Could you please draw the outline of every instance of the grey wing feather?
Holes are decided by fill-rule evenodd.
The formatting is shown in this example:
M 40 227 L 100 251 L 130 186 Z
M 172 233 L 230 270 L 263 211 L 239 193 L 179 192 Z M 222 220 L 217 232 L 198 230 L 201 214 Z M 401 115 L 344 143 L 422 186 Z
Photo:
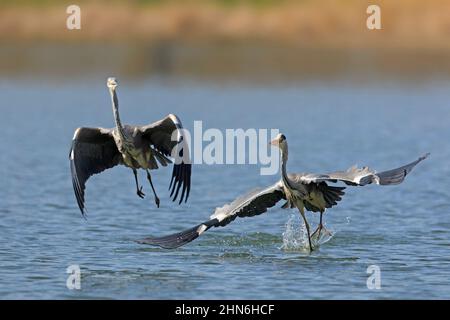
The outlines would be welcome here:
M 181 188 L 183 186 L 179 201 L 180 205 L 184 198 L 185 202 L 186 202 L 189 196 L 191 184 L 191 175 L 192 167 L 189 155 L 189 151 L 186 139 L 181 122 L 177 116 L 171 114 L 163 119 L 154 123 L 139 128 L 142 133 L 142 137 L 158 152 L 165 156 L 170 156 L 175 158 L 175 162 L 169 187 L 171 190 L 170 196 L 172 197 L 174 202 L 177 198 Z
M 238 217 L 249 217 L 265 213 L 267 209 L 273 207 L 278 202 L 285 197 L 282 184 L 279 182 L 265 189 L 257 189 L 245 195 L 238 198 L 231 203 L 216 209 L 214 213 L 210 217 L 211 220 L 216 219 L 218 220 L 218 224 L 214 226 L 225 226 L 234 220 Z
M 381 185 L 392 185 L 401 183 L 409 172 L 420 162 L 429 157 L 429 152 L 415 161 L 404 166 L 394 169 L 377 173 L 377 172 L 367 167 L 360 168 L 352 167 L 346 171 L 339 171 L 327 174 L 301 174 L 291 175 L 291 178 L 301 183 L 308 184 L 312 183 L 329 182 L 335 183 L 341 181 L 348 185 L 358 186 L 362 186 L 373 183 Z
M 99 173 L 120 163 L 120 155 L 110 129 L 96 128 L 78 128 L 75 132 L 69 156 L 70 162 L 73 188 L 79 208 L 84 217 L 85 213 L 85 185 L 90 176 Z
M 381 172 L 376 174 L 379 180 L 379 184 L 382 185 L 393 185 L 400 184 L 418 163 L 426 159 L 430 154 L 428 153 L 411 163 L 401 167 L 392 170 L 386 171 Z
M 214 214 L 211 215 L 209 220 L 194 227 L 181 232 L 166 236 L 155 238 L 151 237 L 136 241 L 139 243 L 144 244 L 156 245 L 164 248 L 171 249 L 179 247 L 196 239 L 203 233 L 212 227 L 225 226 L 234 220 L 238 217 L 246 217 L 258 215 L 267 211 L 267 209 L 273 207 L 276 203 L 285 198 L 281 182 L 262 190 L 256 190 L 235 200 L 231 203 L 215 210 Z

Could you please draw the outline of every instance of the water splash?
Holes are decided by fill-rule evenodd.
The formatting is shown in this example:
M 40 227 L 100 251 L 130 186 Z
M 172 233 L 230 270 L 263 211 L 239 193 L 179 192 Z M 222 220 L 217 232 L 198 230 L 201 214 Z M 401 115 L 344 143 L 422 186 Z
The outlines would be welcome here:
M 298 214 L 291 214 L 285 226 L 285 230 L 282 235 L 283 235 L 283 244 L 280 249 L 287 251 L 309 251 L 308 244 L 307 232 L 306 227 L 302 220 Z M 313 247 L 317 249 L 318 247 L 332 239 L 335 233 L 336 232 L 329 232 L 322 230 L 319 237 L 317 234 L 311 238 L 312 243 Z M 314 232 L 315 228 L 310 231 Z
M 307 233 L 306 228 L 302 221 L 300 221 L 298 214 L 291 214 L 291 215 L 287 222 L 286 221 L 285 230 L 282 235 L 283 235 L 283 244 L 281 247 L 282 250 L 289 251 L 297 251 L 299 250 L 304 251 L 308 250 L 308 244 Z

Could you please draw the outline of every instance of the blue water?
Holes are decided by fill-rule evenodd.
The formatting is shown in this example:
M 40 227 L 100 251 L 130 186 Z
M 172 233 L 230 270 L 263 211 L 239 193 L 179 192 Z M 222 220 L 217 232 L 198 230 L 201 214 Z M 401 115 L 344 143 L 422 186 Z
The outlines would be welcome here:
M 211 84 L 156 79 L 137 82 L 122 80 L 119 90 L 122 121 L 141 124 L 154 121 L 171 112 L 180 116 L 185 127 L 192 129 L 194 120 L 203 120 L 203 128 L 278 128 L 287 136 L 290 146 L 289 172 L 323 172 L 345 169 L 354 164 L 367 165 L 380 171 L 411 162 L 425 152 L 431 152 L 430 158 L 415 169 L 402 185 L 391 187 L 370 186 L 348 189 L 343 201 L 325 215 L 327 227 L 335 232 L 333 238 L 310 255 L 300 248 L 284 248 L 288 228 L 301 228 L 297 213 L 276 208 L 261 216 L 236 220 L 225 228 L 212 229 L 187 246 L 172 251 L 135 244 L 134 239 L 180 231 L 203 221 L 217 208 L 255 187 L 268 185 L 277 181 L 278 176 L 259 176 L 259 165 L 198 165 L 194 167 L 191 196 L 187 204 L 179 206 L 170 201 L 167 191 L 171 169 L 159 170 L 152 175 L 163 206 L 156 210 L 143 172 L 140 177 L 147 195 L 143 201 L 136 196 L 132 171 L 120 166 L 90 179 L 87 185 L 88 221 L 82 219 L 76 204 L 71 184 L 68 155 L 73 132 L 77 126 L 113 126 L 109 94 L 104 84 L 106 76 L 83 81 L 0 80 L 0 144 L 2 148 L 0 155 L 0 299 L 30 298 L 35 299 L 125 298 L 272 299 L 317 299 L 450 298 L 450 83 L 385 83 L 381 84 L 291 83 L 281 85 Z M 81 290 L 69 290 L 66 286 L 66 267 L 76 263 L 81 269 Z M 381 290 L 369 290 L 366 284 L 369 265 L 378 265 L 381 271 Z M 307 214 L 314 226 L 318 217 Z

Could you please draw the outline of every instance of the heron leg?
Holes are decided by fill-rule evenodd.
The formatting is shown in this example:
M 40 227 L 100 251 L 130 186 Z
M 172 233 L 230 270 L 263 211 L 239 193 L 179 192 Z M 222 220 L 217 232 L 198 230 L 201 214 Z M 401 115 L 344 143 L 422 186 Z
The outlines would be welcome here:
M 310 251 L 313 251 L 313 247 L 312 245 L 310 231 L 310 227 L 308 222 L 305 216 L 304 210 L 303 208 L 299 208 L 299 210 L 304 221 L 307 232 L 309 248 Z
M 312 237 L 313 238 L 317 237 L 317 240 L 319 240 L 321 235 L 322 229 L 324 233 L 330 236 L 332 235 L 330 231 L 326 229 L 323 225 L 323 215 L 324 211 L 322 210 L 320 213 L 320 221 L 318 226 L 316 230 L 313 232 Z
M 316 230 L 313 232 L 312 237 L 317 237 L 318 240 L 320 237 L 321 231 L 323 228 L 322 220 L 323 218 L 323 211 L 321 211 L 320 214 L 320 221 L 318 226 Z
M 138 179 L 137 174 L 137 170 L 133 168 L 133 172 L 135 179 L 137 191 L 137 195 L 141 198 L 144 198 L 145 194 L 142 191 L 143 186 L 139 187 Z
M 155 189 L 152 182 L 151 176 L 148 170 L 146 170 L 147 174 L 147 178 L 151 186 L 152 190 L 154 194 L 155 200 L 155 202 L 158 208 L 159 208 L 160 202 L 160 200 L 156 193 Z

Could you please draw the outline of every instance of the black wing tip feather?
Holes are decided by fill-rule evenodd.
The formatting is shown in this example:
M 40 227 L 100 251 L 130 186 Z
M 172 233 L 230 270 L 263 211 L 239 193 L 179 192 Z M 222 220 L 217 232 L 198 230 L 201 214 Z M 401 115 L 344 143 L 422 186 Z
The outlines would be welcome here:
M 174 203 L 177 199 L 181 188 L 183 186 L 178 203 L 180 206 L 183 201 L 186 203 L 189 196 L 191 184 L 191 163 L 187 163 L 183 161 L 179 164 L 174 164 L 171 180 L 169 185 L 170 195 Z M 171 120 L 179 134 L 178 144 L 184 141 L 183 131 L 182 133 L 183 127 L 180 118 L 174 114 L 169 114 L 167 117 Z M 177 155 L 183 159 L 185 150 L 183 147 L 181 150 L 177 151 Z
M 149 245 L 158 246 L 165 249 L 175 249 L 184 245 L 194 240 L 200 236 L 198 229 L 203 225 L 201 224 L 194 227 L 181 232 L 161 237 L 150 237 L 138 240 L 135 241 L 140 244 L 145 244 Z
M 165 236 L 159 237 L 150 237 L 138 240 L 135 241 L 140 244 L 145 244 L 149 245 L 158 246 L 165 249 L 175 249 L 179 247 L 183 246 L 191 242 L 199 237 L 202 233 L 215 226 L 219 226 L 219 221 L 216 219 L 212 219 L 181 232 Z
M 180 206 L 183 201 L 183 196 L 185 196 L 184 198 L 184 202 L 186 203 L 189 196 L 190 190 L 191 179 L 191 175 L 192 165 L 190 164 L 185 164 L 185 171 L 183 184 L 183 188 L 179 203 Z
M 171 196 L 174 203 L 177 200 L 180 189 L 183 187 L 179 200 L 178 204 L 181 205 L 182 201 L 186 202 L 189 196 L 191 184 L 191 177 L 192 165 L 188 164 L 184 163 L 179 164 L 175 164 L 173 169 L 171 181 L 169 186 L 170 194 L 170 198 Z
M 75 163 L 73 159 L 71 159 L 70 162 L 71 166 L 72 182 L 75 195 L 77 203 L 81 213 L 82 217 L 86 220 L 87 220 L 86 215 L 87 211 L 84 204 L 84 193 L 83 189 L 80 185 L 76 170 Z
M 428 152 L 426 153 L 418 159 L 418 161 L 422 161 L 429 157 L 431 154 L 432 153 Z

